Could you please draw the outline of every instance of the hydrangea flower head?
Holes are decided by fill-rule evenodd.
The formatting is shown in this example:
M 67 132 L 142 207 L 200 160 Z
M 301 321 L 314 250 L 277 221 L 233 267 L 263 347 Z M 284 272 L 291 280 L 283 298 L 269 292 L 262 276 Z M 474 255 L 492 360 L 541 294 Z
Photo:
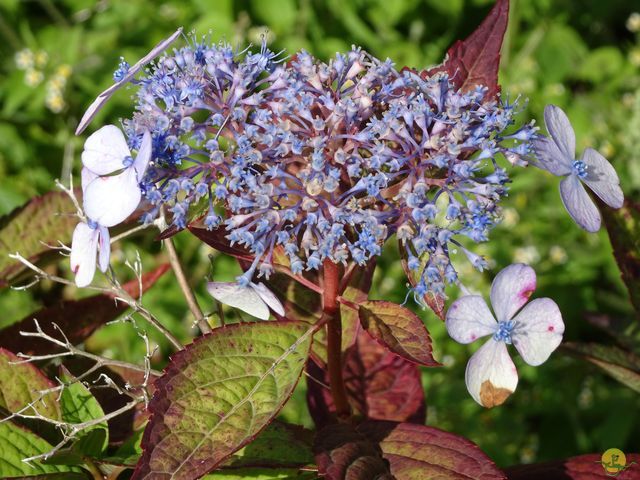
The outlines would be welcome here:
M 381 253 L 384 243 L 395 234 L 417 282 L 414 297 L 421 302 L 426 292 L 442 293 L 446 284 L 458 281 L 449 253 L 455 250 L 465 254 L 476 268 L 483 269 L 486 263 L 465 244 L 487 241 L 490 230 L 500 221 L 500 200 L 507 194 L 508 174 L 498 161 L 501 157 L 513 165 L 526 165 L 536 129 L 530 124 L 512 129 L 518 104 L 488 96 L 486 87 L 461 92 L 443 72 L 425 79 L 411 70 L 397 71 L 390 60 L 380 61 L 357 47 L 324 63 L 301 50 L 286 63 L 264 43 L 257 49 L 234 50 L 230 45 L 191 38 L 187 45 L 164 54 L 134 80 L 142 62 L 148 61 L 177 38 L 179 30 L 131 68 L 123 60 L 113 76 L 118 82 L 98 98 L 99 103 L 128 81 L 137 87 L 135 114 L 123 123 L 129 149 L 140 149 L 141 132 L 150 131 L 152 149 L 151 162 L 140 184 L 147 207 L 142 220 L 150 223 L 164 210 L 175 227 L 184 228 L 191 218 L 200 217 L 207 229 L 223 228 L 230 243 L 244 246 L 255 259 L 238 283 L 246 287 L 257 277 L 271 274 L 274 250 L 281 249 L 288 258 L 290 268 L 295 274 L 320 268 L 324 260 L 363 265 Z M 87 118 L 96 112 L 93 104 Z
M 518 381 L 516 368 L 507 351 L 507 345 L 512 344 L 527 364 L 537 366 L 545 362 L 561 342 L 564 331 L 564 325 L 561 314 L 555 302 L 548 298 L 539 298 L 527 303 L 536 286 L 536 274 L 530 266 L 523 264 L 512 264 L 498 273 L 492 284 L 490 295 L 494 316 L 483 298 L 477 295 L 465 295 L 453 302 L 446 314 L 446 327 L 450 336 L 459 343 L 467 344 L 486 336 L 490 337 L 482 347 L 474 353 L 467 365 L 465 376 L 467 388 L 473 399 L 481 405 L 487 407 L 500 406 L 516 388 Z
M 580 227 L 590 232 L 599 231 L 601 224 L 601 214 L 585 189 L 583 183 L 593 191 L 604 203 L 615 209 L 622 207 L 624 199 L 617 173 L 608 161 L 598 151 L 588 147 L 580 160 L 575 160 L 575 133 L 567 116 L 558 106 L 546 105 L 544 113 L 545 123 L 550 137 L 536 138 L 534 145 L 539 167 L 555 175 L 564 177 L 560 184 L 560 190 L 563 203 L 571 216 Z
M 151 222 L 164 206 L 173 225 L 184 229 L 190 217 L 201 216 L 207 228 L 225 228 L 229 242 L 245 247 L 256 259 L 239 282 L 246 287 L 254 277 L 271 274 L 274 248 L 282 248 L 294 273 L 320 268 L 324 260 L 362 264 L 379 255 L 386 240 L 397 233 L 411 268 L 419 272 L 416 299 L 428 291 L 442 292 L 445 285 L 458 279 L 449 257 L 451 246 L 465 253 L 479 269 L 484 262 L 464 247 L 463 243 L 487 241 L 490 229 L 499 221 L 499 202 L 507 192 L 508 174 L 496 161 L 501 155 L 513 164 L 526 164 L 535 128 L 529 124 L 507 135 L 518 107 L 498 99 L 486 98 L 486 87 L 462 93 L 444 73 L 425 79 L 410 71 L 397 71 L 389 60 L 382 62 L 356 47 L 323 63 L 302 50 L 284 65 L 281 55 L 270 51 L 264 43 L 258 51 L 248 49 L 238 52 L 225 43 L 214 44 L 193 39 L 190 44 L 160 58 L 135 82 L 138 87 L 136 114 L 124 123 L 130 146 L 136 149 L 142 129 L 152 132 L 153 160 L 141 184 L 150 206 L 143 219 Z

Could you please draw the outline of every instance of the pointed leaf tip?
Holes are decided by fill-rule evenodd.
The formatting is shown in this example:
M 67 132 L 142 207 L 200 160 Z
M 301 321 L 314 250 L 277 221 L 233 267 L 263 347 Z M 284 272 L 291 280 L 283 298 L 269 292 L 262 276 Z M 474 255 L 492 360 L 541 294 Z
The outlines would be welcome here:
M 508 23 L 509 9 L 509 0 L 497 0 L 494 6 L 478 28 L 468 37 L 464 40 L 455 42 L 449 49 L 444 62 L 440 65 L 423 72 L 423 76 L 428 77 L 440 72 L 446 72 L 458 88 L 466 91 L 471 90 L 480 85 L 488 87 L 487 100 L 493 99 L 500 91 L 500 87 L 498 83 L 498 73 L 500 61 L 500 52 Z

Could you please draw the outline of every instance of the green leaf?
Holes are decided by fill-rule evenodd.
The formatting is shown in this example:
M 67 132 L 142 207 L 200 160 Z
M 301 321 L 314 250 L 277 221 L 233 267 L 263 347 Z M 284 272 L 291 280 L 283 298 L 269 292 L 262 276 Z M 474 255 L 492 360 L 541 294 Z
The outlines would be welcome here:
M 47 442 L 26 429 L 10 422 L 2 422 L 0 426 L 0 468 L 0 478 L 9 478 L 68 472 L 81 472 L 80 468 L 44 464 L 38 461 L 33 461 L 28 464 L 21 460 L 49 452 L 53 447 Z M 69 473 L 64 478 L 75 478 Z M 85 478 L 81 476 L 77 478 Z
M 20 411 L 27 405 L 37 400 L 42 396 L 42 399 L 34 405 L 36 411 L 42 416 L 56 420 L 60 420 L 61 416 L 60 408 L 57 401 L 57 393 L 49 393 L 43 397 L 39 392 L 54 387 L 55 383 L 48 379 L 40 370 L 30 363 L 16 363 L 24 360 L 7 350 L 0 348 L 0 407 L 12 413 Z M 35 411 L 31 410 L 21 412 L 32 416 Z
M 71 424 L 79 424 L 93 421 L 104 417 L 104 411 L 96 399 L 86 386 L 75 378 L 65 367 L 60 366 L 60 380 L 67 385 L 63 390 L 60 399 L 63 420 Z M 106 450 L 108 443 L 108 426 L 106 421 L 102 421 L 82 431 L 72 445 L 53 456 L 49 461 L 53 463 L 81 463 L 83 456 L 99 457 Z
M 441 365 L 434 358 L 432 352 L 432 344 L 430 336 L 421 319 L 407 308 L 391 302 L 381 301 L 368 301 L 360 304 L 359 312 L 361 325 L 373 338 L 392 352 L 414 363 L 432 367 Z
M 629 351 L 624 350 L 618 347 L 593 343 L 588 343 L 584 344 L 571 342 L 562 345 L 564 349 L 596 365 L 602 369 L 613 378 L 632 389 L 640 393 L 640 357 Z
M 234 454 L 224 465 L 230 467 L 253 467 L 257 466 L 264 467 L 301 467 L 314 464 L 314 456 L 312 450 L 313 432 L 302 427 L 278 421 L 274 421 L 269 425 L 249 444 Z
M 25 205 L 15 210 L 0 220 L 0 287 L 9 285 L 19 279 L 19 275 L 27 269 L 21 263 L 7 256 L 18 251 L 22 256 L 35 263 L 42 261 L 48 258 L 60 258 L 59 253 L 45 245 L 55 245 L 60 241 L 69 244 L 73 230 L 78 221 L 74 215 L 75 209 L 69 197 L 63 192 L 50 192 L 41 196 L 33 198 Z
M 314 472 L 302 472 L 292 469 L 247 468 L 240 469 L 225 469 L 204 476 L 202 480 L 317 480 L 317 474 Z
M 62 419 L 66 422 L 72 424 L 79 424 L 92 421 L 104 417 L 104 411 L 93 395 L 84 384 L 78 381 L 65 367 L 61 365 L 59 379 L 66 384 L 60 396 L 60 402 L 62 413 Z M 67 465 L 75 465 L 84 463 L 84 457 L 101 457 L 108 444 L 108 428 L 107 421 L 102 421 L 80 432 L 77 437 L 71 444 L 60 450 L 46 460 L 46 464 Z
M 107 457 L 102 457 L 101 462 L 113 465 L 134 467 L 142 454 L 141 442 L 143 434 L 143 430 L 136 430 L 118 449 L 114 454 Z
M 298 381 L 309 354 L 313 328 L 302 322 L 283 321 L 279 322 L 242 323 L 214 329 L 211 334 L 201 337 L 173 356 L 163 375 L 156 383 L 156 392 L 148 407 L 152 417 L 145 431 L 143 442 L 144 452 L 132 479 L 149 479 L 167 475 L 176 480 L 196 478 L 209 472 L 250 441 L 271 422 L 290 397 Z
M 632 303 L 636 311 L 636 316 L 640 320 L 640 204 L 626 200 L 622 208 L 614 211 L 600 203 L 602 213 L 618 265 L 622 274 L 622 278 L 628 289 Z

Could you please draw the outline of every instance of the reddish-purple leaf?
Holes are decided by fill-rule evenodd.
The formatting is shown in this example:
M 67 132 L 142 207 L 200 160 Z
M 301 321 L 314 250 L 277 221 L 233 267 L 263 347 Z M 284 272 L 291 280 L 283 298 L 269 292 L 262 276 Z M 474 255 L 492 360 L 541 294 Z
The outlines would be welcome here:
M 505 470 L 508 480 L 604 480 L 614 477 L 618 480 L 635 480 L 640 479 L 640 453 L 626 453 L 626 469 L 622 470 L 617 468 L 611 469 L 611 474 L 607 475 L 602 464 L 602 453 L 588 454 L 561 460 L 529 465 L 521 465 L 509 467 Z
M 36 411 L 43 416 L 58 421 L 61 417 L 60 409 L 57 399 L 57 394 L 53 392 L 42 397 L 41 401 L 36 401 L 42 396 L 39 392 L 53 388 L 56 384 L 50 380 L 34 365 L 30 363 L 17 363 L 25 360 L 4 348 L 0 348 L 0 407 L 10 412 L 14 413 L 19 411 L 29 404 L 33 402 Z M 35 414 L 32 408 L 23 413 L 31 415 Z
M 9 254 L 18 252 L 33 263 L 39 264 L 51 259 L 61 258 L 58 251 L 52 249 L 46 245 L 57 245 L 59 241 L 69 244 L 73 230 L 78 221 L 75 215 L 75 208 L 69 197 L 63 192 L 49 192 L 44 195 L 32 198 L 23 206 L 16 209 L 8 215 L 0 219 L 0 287 L 15 283 L 27 269 L 21 262 L 9 258 Z M 80 194 L 78 189 L 75 194 Z
M 446 72 L 458 88 L 464 91 L 472 90 L 477 86 L 482 85 L 488 87 L 488 99 L 493 98 L 500 90 L 498 83 L 498 73 L 500 61 L 500 51 L 508 23 L 509 9 L 509 0 L 498 0 L 481 25 L 464 41 L 457 40 L 449 49 L 444 63 L 422 73 L 426 77 L 439 72 Z
M 379 343 L 390 351 L 412 362 L 430 367 L 441 366 L 434 358 L 432 352 L 432 344 L 430 336 L 421 319 L 407 308 L 391 302 L 383 301 L 368 301 L 360 304 L 359 313 L 360 322 L 365 330 Z
M 345 424 L 332 424 L 322 429 L 317 433 L 314 448 L 319 472 L 326 480 L 394 480 L 387 463 L 382 457 L 382 452 L 377 444 L 368 440 L 365 436 L 355 430 L 352 426 Z
M 215 468 L 258 435 L 274 418 L 292 394 L 308 358 L 313 330 L 304 322 L 277 322 L 240 323 L 214 329 L 212 333 L 201 337 L 173 356 L 162 377 L 155 382 L 156 391 L 149 405 L 151 419 L 145 430 L 142 443 L 144 452 L 133 475 L 133 480 L 167 478 L 178 480 L 198 478 Z
M 37 319 L 43 331 L 56 338 L 60 338 L 60 333 L 53 325 L 58 325 L 72 343 L 77 344 L 85 340 L 97 329 L 106 323 L 116 318 L 127 310 L 128 306 L 122 302 L 116 302 L 114 296 L 106 294 L 101 294 L 78 300 L 64 300 L 54 305 L 31 314 L 22 320 L 0 331 L 0 345 L 13 351 L 28 354 L 47 354 L 59 351 L 59 347 L 43 339 L 32 337 L 25 337 L 20 335 L 20 331 L 34 331 L 34 319 Z M 148 289 L 170 268 L 169 264 L 163 264 L 151 272 L 142 275 L 142 282 L 143 292 Z M 128 294 L 135 298 L 139 296 L 139 283 L 136 279 L 122 285 Z
M 425 399 L 419 370 L 417 365 L 391 353 L 362 331 L 355 345 L 345 351 L 343 371 L 349 402 L 355 414 L 368 419 L 403 421 L 424 423 L 426 415 Z M 320 427 L 330 423 L 335 409 L 329 391 L 313 379 L 319 380 L 326 385 L 329 381 L 327 372 L 311 361 L 308 366 L 308 371 L 311 377 L 307 382 L 308 387 L 307 398 L 310 412 L 315 423 Z
M 225 236 L 229 233 L 223 228 L 208 230 L 198 219 L 187 226 L 188 230 L 195 236 L 202 241 L 213 248 L 221 252 L 240 259 L 249 260 L 253 260 L 253 255 L 248 251 L 240 246 L 235 245 L 231 246 L 230 242 Z
M 621 209 L 614 211 L 599 201 L 605 224 L 609 234 L 614 254 L 621 272 L 622 279 L 627 287 L 630 296 L 631 302 L 635 309 L 637 318 L 640 319 L 640 205 L 627 199 Z
M 505 476 L 487 456 L 472 442 L 462 437 L 431 427 L 407 423 L 379 422 L 365 422 L 357 427 L 358 431 L 371 441 L 379 444 L 384 458 L 389 462 L 391 472 L 397 480 L 421 480 L 433 478 L 452 480 L 505 480 Z

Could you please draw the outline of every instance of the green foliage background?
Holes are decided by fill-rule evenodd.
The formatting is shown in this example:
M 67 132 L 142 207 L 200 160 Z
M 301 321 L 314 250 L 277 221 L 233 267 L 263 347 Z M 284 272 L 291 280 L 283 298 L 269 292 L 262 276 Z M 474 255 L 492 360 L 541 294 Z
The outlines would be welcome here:
M 477 26 L 492 4 L 492 0 L 242 0 L 194 0 L 188 1 L 110 0 L 0 0 L 0 185 L 0 216 L 7 213 L 34 195 L 53 189 L 53 180 L 78 171 L 83 139 L 72 134 L 85 106 L 109 83 L 121 55 L 131 63 L 179 26 L 242 46 L 258 39 L 267 30 L 272 46 L 292 53 L 303 47 L 324 60 L 356 43 L 380 58 L 391 57 L 398 66 L 424 67 L 441 61 L 447 47 L 456 39 L 465 37 Z M 619 172 L 626 197 L 638 199 L 640 179 L 640 17 L 634 22 L 633 11 L 640 11 L 638 0 L 512 0 L 512 14 L 503 52 L 501 83 L 506 94 L 530 99 L 520 120 L 541 119 L 545 103 L 555 103 L 566 109 L 576 129 L 579 150 L 592 145 L 608 157 Z M 581 361 L 559 352 L 541 367 L 533 368 L 516 359 L 521 381 L 515 395 L 503 406 L 488 412 L 474 403 L 464 388 L 464 366 L 474 347 L 460 346 L 447 337 L 442 322 L 425 310 L 420 313 L 435 340 L 436 355 L 446 367 L 424 372 L 429 424 L 466 436 L 480 445 L 500 466 L 553 459 L 615 447 L 628 451 L 639 451 L 640 417 L 637 394 Z M 538 273 L 539 287 L 535 295 L 555 298 L 564 314 L 567 340 L 613 343 L 621 339 L 610 337 L 587 321 L 588 312 L 598 312 L 622 323 L 634 316 L 612 255 L 606 232 L 588 236 L 574 225 L 562 207 L 555 178 L 532 168 L 513 172 L 512 194 L 505 203 L 505 222 L 494 231 L 491 242 L 476 249 L 492 259 L 493 272 L 476 273 L 463 261 L 459 262 L 462 278 L 474 289 L 487 293 L 494 272 L 516 260 L 530 263 Z M 231 259 L 215 257 L 211 273 L 207 259 L 210 250 L 185 233 L 177 237 L 179 250 L 205 309 L 213 308 L 202 287 L 207 273 L 221 280 L 233 278 L 237 268 Z M 144 298 L 150 309 L 185 340 L 192 334 L 187 308 L 172 277 L 168 275 Z M 107 326 L 87 341 L 87 349 L 138 362 L 145 351 L 129 325 Z M 49 284 L 24 293 L 5 290 L 0 295 L 0 326 L 10 325 L 61 293 Z M 406 294 L 405 279 L 393 248 L 389 248 L 376 275 L 372 297 L 402 302 Z M 146 271 L 158 263 L 159 245 L 149 233 L 123 245 L 113 254 L 116 266 L 140 252 Z M 132 111 L 129 91 L 117 94 L 89 128 L 116 120 Z M 304 403 L 304 388 L 302 384 L 283 413 L 288 420 L 311 425 Z M 35 86 L 38 74 L 18 68 L 16 54 L 26 48 L 39 57 L 42 80 Z M 157 337 L 160 346 L 154 360 L 161 367 L 169 350 Z M 124 278 L 131 273 L 124 267 L 117 268 Z M 66 68 L 69 75 L 65 82 L 59 81 Z M 58 268 L 69 275 L 64 261 Z

